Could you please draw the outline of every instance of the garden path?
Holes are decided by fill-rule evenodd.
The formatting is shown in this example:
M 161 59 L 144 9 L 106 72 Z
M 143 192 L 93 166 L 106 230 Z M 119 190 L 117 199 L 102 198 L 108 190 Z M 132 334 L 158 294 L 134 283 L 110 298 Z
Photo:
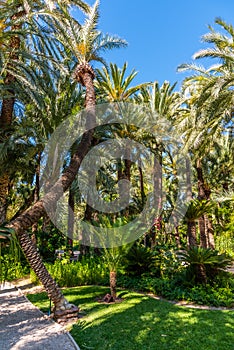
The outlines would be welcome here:
M 79 350 L 79 348 L 65 328 L 42 314 L 40 310 L 33 305 L 29 301 L 22 293 L 19 289 L 9 283 L 5 283 L 4 285 L 0 285 L 0 349 L 3 350 Z

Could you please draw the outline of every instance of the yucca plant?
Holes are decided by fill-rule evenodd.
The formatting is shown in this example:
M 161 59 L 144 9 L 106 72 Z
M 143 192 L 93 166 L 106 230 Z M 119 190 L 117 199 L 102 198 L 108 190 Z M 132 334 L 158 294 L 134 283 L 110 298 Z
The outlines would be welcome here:
M 232 259 L 224 253 L 220 254 L 216 251 L 209 248 L 205 249 L 205 248 L 195 246 L 179 254 L 179 259 L 188 265 L 187 269 L 189 274 L 193 276 L 196 283 L 202 283 L 206 284 L 209 278 L 215 277 L 219 272 L 232 265 Z

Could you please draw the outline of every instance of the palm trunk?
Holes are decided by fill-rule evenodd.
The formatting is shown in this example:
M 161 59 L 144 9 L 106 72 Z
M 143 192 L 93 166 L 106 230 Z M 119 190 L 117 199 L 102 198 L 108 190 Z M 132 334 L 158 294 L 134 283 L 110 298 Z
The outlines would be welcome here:
M 111 296 L 113 299 L 113 301 L 115 301 L 117 297 L 117 293 L 116 289 L 117 283 L 117 275 L 116 271 L 110 271 L 110 288 Z
M 40 196 L 40 169 L 41 157 L 41 153 L 39 150 L 37 157 L 37 162 L 35 172 L 35 180 L 34 197 L 34 203 L 35 203 L 39 200 Z M 37 222 L 32 225 L 33 240 L 36 245 L 36 235 L 38 227 L 38 223 Z
M 72 250 L 73 248 L 74 229 L 74 214 L 75 206 L 74 193 L 70 188 L 69 192 L 68 205 L 68 248 Z
M 200 235 L 200 246 L 203 248 L 207 248 L 208 246 L 207 237 L 207 233 L 205 220 L 205 216 L 203 215 L 199 218 L 198 222 Z
M 207 279 L 206 270 L 204 264 L 197 264 L 195 268 L 196 276 L 196 281 L 199 283 L 205 284 L 207 283 Z
M 204 214 L 203 216 L 199 218 L 199 228 L 201 241 L 201 245 L 205 248 L 209 247 L 213 249 L 214 249 L 214 241 L 212 225 L 212 224 L 207 217 L 207 220 Z M 201 200 L 210 200 L 210 197 L 211 191 L 208 185 L 206 184 L 204 179 L 202 166 L 201 159 L 198 159 L 196 164 L 196 168 L 198 183 L 198 199 Z M 209 241 L 213 242 L 210 246 Z
M 4 223 L 6 221 L 7 205 L 7 201 L 9 185 L 9 177 L 7 173 L 4 173 L 0 178 L 0 225 Z
M 198 245 L 197 243 L 196 230 L 196 222 L 193 220 L 189 220 L 187 224 L 187 230 L 188 244 L 189 248 L 190 248 L 194 247 Z
M 17 232 L 20 244 L 23 251 L 31 267 L 45 288 L 47 292 L 49 297 L 53 302 L 56 310 L 60 304 L 64 304 L 65 299 L 62 294 L 58 286 L 52 277 L 51 277 L 42 261 L 41 257 L 39 255 L 35 246 L 32 242 L 28 234 L 23 230 L 19 229 Z M 67 303 L 65 301 L 65 306 Z
M 11 73 L 7 72 L 4 81 L 4 85 L 6 92 L 6 96 L 3 98 L 2 103 L 0 117 L 0 128 L 7 129 L 12 123 L 13 113 L 15 101 L 15 96 L 14 92 L 11 87 L 15 80 L 15 77 Z M 6 221 L 7 205 L 7 201 L 9 185 L 9 175 L 7 172 L 0 177 L 0 225 Z M 18 51 L 20 47 L 20 39 L 18 35 L 11 37 L 9 45 L 11 51 L 9 55 L 9 59 L 6 68 L 11 68 L 14 62 L 18 60 Z M 25 11 L 22 11 L 12 16 L 12 20 L 16 20 L 20 17 L 25 14 Z M 13 25 L 11 31 L 18 31 L 21 27 L 21 25 Z
M 142 208 L 143 208 L 145 203 L 145 199 L 146 195 L 145 197 L 144 185 L 144 181 L 143 172 L 141 166 L 142 166 L 140 161 L 139 160 L 139 165 L 138 170 L 139 168 L 140 184 L 140 190 L 141 194 Z
M 55 305 L 55 309 L 57 312 L 71 307 L 71 305 L 66 301 L 57 285 L 46 269 L 34 245 L 25 231 L 41 218 L 45 213 L 45 207 L 53 207 L 61 196 L 71 185 L 78 171 L 82 161 L 86 154 L 87 154 L 90 147 L 93 136 L 93 130 L 90 129 L 83 134 L 80 144 L 72 157 L 68 167 L 58 181 L 54 184 L 46 195 L 29 209 L 7 225 L 7 227 L 14 229 L 14 230 L 19 238 L 21 246 L 30 265 L 45 288 Z M 95 115 L 95 91 L 93 85 L 93 78 L 88 75 L 90 74 L 85 74 L 84 80 L 86 88 L 87 125 L 88 124 L 94 127 Z

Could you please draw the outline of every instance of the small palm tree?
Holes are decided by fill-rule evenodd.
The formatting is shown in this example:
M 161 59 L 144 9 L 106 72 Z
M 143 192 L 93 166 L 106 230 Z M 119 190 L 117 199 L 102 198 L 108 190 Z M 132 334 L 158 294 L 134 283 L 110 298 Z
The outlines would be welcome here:
M 203 215 L 211 210 L 213 205 L 211 202 L 207 201 L 192 200 L 189 205 L 184 219 L 187 224 L 187 232 L 188 244 L 189 248 L 192 248 L 198 246 L 197 234 L 196 223 L 199 218 Z
M 201 247 L 193 247 L 188 250 L 179 254 L 179 258 L 184 262 L 188 264 L 190 273 L 194 274 L 195 278 L 195 282 L 200 283 L 207 283 L 207 278 L 216 275 L 222 270 L 232 265 L 232 259 L 225 254 L 220 254 L 216 251 L 209 248 L 205 249 Z

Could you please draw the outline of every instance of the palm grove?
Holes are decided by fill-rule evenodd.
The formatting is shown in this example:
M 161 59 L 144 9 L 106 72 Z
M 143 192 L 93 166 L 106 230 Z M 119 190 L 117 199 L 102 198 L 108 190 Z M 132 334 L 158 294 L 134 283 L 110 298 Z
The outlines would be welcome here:
M 73 308 L 63 296 L 58 286 L 47 270 L 37 248 L 42 233 L 47 237 L 56 230 L 46 213 L 45 206 L 56 205 L 62 193 L 60 189 L 67 193 L 68 204 L 88 222 L 103 225 L 123 225 L 133 219 L 143 210 L 148 193 L 153 190 L 156 194 L 158 207 L 162 209 L 138 243 L 151 251 L 160 244 L 169 242 L 186 255 L 187 259 L 199 259 L 196 270 L 198 282 L 207 282 L 205 263 L 215 259 L 222 267 L 222 253 L 233 249 L 233 97 L 233 72 L 234 28 L 220 19 L 216 19 L 217 31 L 210 27 L 209 33 L 202 37 L 208 48 L 200 51 L 194 55 L 194 59 L 211 58 L 215 61 L 208 69 L 196 64 L 182 64 L 177 70 L 188 72 L 180 91 L 176 91 L 176 85 L 165 81 L 160 87 L 157 82 L 134 85 L 135 69 L 127 74 L 127 63 L 121 69 L 113 63 L 108 65 L 105 60 L 105 51 L 127 46 L 125 39 L 101 33 L 98 28 L 99 12 L 99 0 L 92 7 L 82 1 L 24 1 L 10 0 L 0 2 L 1 13 L 0 18 L 1 111 L 0 118 L 0 211 L 1 239 L 3 246 L 7 246 L 6 237 L 15 234 L 29 264 L 45 288 L 57 311 Z M 136 139 L 153 153 L 155 160 L 152 172 L 156 180 L 149 184 L 141 166 L 141 156 L 135 164 L 127 159 L 117 159 L 101 168 L 97 176 L 97 189 L 107 203 L 118 197 L 117 187 L 120 180 L 130 180 L 133 188 L 131 202 L 118 216 L 98 213 L 82 199 L 77 182 L 77 173 L 84 158 L 92 147 L 108 139 Z M 188 207 L 182 222 L 174 218 L 174 223 L 170 230 L 166 229 L 168 219 L 175 206 L 178 179 L 174 156 L 155 136 L 133 125 L 110 124 L 102 127 L 92 128 L 95 123 L 97 105 L 104 102 L 127 103 L 148 106 L 152 120 L 156 125 L 159 117 L 165 118 L 173 125 L 185 155 L 189 155 L 190 162 L 186 171 L 186 199 Z M 45 144 L 59 125 L 71 116 L 76 116 L 83 108 L 86 112 L 87 131 L 77 140 L 68 153 L 63 170 L 52 186 L 48 188 L 45 195 L 40 193 L 39 184 L 40 167 Z M 83 12 L 85 20 L 80 24 L 69 11 L 72 6 Z M 115 287 L 116 266 L 111 269 L 112 283 Z M 67 228 L 72 232 L 74 224 L 71 214 Z M 86 255 L 90 248 L 82 244 L 78 247 Z M 165 189 L 165 199 L 163 204 L 159 194 Z M 66 243 L 72 248 L 72 239 Z

